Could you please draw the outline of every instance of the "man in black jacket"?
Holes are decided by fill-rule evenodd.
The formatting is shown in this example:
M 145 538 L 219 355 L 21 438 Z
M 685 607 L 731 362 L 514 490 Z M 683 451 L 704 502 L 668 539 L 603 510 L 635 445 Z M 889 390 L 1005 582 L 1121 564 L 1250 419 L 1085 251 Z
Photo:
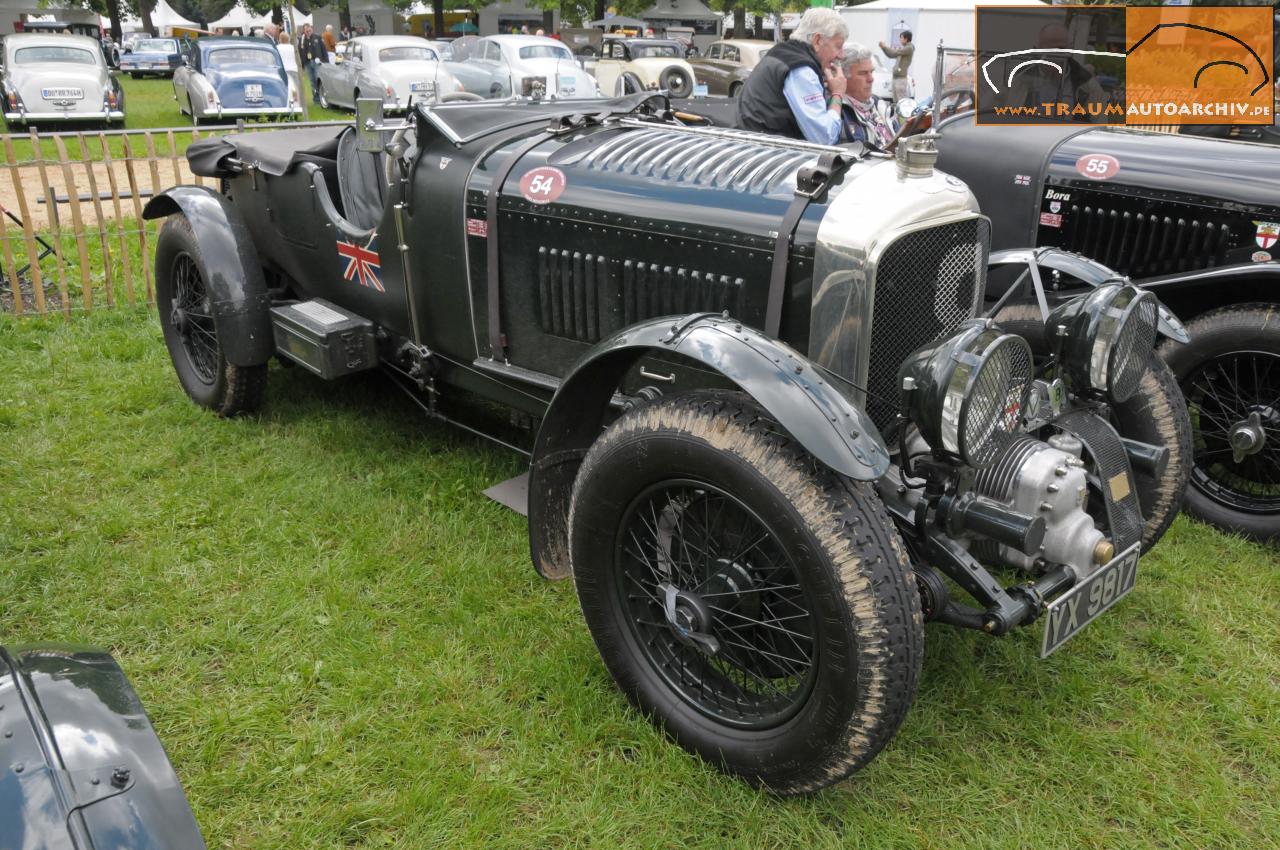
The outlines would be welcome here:
M 318 70 L 320 63 L 328 63 L 328 54 L 321 36 L 315 33 L 311 24 L 303 24 L 302 39 L 298 46 L 306 73 L 310 83 L 313 100 L 318 104 L 317 85 Z
M 838 142 L 842 130 L 841 107 L 846 81 L 836 61 L 841 55 L 848 32 L 847 26 L 839 14 L 828 8 L 812 8 L 805 13 L 788 41 L 775 45 L 755 67 L 739 95 L 737 125 L 744 129 L 830 144 Z

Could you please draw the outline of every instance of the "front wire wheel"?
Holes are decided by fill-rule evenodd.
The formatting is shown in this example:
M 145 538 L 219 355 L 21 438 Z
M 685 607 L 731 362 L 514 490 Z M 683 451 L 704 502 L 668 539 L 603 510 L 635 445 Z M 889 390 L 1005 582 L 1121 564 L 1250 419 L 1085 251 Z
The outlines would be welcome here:
M 1159 348 L 1185 393 L 1194 432 L 1193 465 L 1186 503 L 1187 511 L 1196 518 L 1262 541 L 1280 541 L 1280 315 L 1273 304 L 1248 304 L 1223 307 L 1197 317 L 1186 324 L 1192 340 L 1184 345 L 1168 340 Z
M 701 392 L 637 407 L 612 424 L 590 449 L 576 480 L 570 515 L 571 559 L 581 607 L 602 658 L 624 694 L 680 744 L 728 772 L 781 794 L 808 793 L 840 780 L 868 763 L 892 739 L 915 695 L 923 649 L 923 625 L 914 577 L 896 530 L 870 485 L 838 476 L 816 462 L 744 395 Z

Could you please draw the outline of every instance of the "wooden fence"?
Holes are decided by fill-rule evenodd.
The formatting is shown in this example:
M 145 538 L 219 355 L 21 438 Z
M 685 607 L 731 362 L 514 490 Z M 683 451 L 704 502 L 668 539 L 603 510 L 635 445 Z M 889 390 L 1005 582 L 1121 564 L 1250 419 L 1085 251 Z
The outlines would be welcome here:
M 71 314 L 124 304 L 150 303 L 154 298 L 152 250 L 158 223 L 142 221 L 142 209 L 151 196 L 176 184 L 212 185 L 214 181 L 191 174 L 184 153 L 190 142 L 214 132 L 268 129 L 278 125 L 249 125 L 245 127 L 202 130 L 191 128 L 89 132 L 12 134 L 0 137 L 4 157 L 0 169 L 0 312 L 20 315 Z

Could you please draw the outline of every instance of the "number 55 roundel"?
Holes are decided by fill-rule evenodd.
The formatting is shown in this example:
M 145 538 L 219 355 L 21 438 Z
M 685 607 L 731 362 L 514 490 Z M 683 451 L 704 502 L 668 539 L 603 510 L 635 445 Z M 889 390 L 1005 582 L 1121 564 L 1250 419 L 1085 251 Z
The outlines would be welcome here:
M 1120 164 L 1116 158 L 1105 154 L 1086 154 L 1078 158 L 1075 166 L 1078 173 L 1087 178 L 1098 180 L 1106 180 L 1115 176 L 1120 169 Z

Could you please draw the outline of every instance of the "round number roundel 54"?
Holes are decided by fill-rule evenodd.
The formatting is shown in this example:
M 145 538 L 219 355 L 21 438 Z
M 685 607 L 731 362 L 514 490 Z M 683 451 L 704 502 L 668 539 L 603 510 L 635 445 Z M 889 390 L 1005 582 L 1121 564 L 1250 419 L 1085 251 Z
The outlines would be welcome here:
M 1097 180 L 1106 180 L 1114 177 L 1120 168 L 1120 164 L 1116 158 L 1105 154 L 1087 154 L 1080 157 L 1076 163 L 1076 170 L 1084 177 Z
M 561 169 L 545 166 L 533 169 L 525 174 L 522 178 L 519 185 L 521 194 L 527 201 L 538 204 L 545 204 L 553 202 L 560 197 L 566 186 L 566 178 Z

